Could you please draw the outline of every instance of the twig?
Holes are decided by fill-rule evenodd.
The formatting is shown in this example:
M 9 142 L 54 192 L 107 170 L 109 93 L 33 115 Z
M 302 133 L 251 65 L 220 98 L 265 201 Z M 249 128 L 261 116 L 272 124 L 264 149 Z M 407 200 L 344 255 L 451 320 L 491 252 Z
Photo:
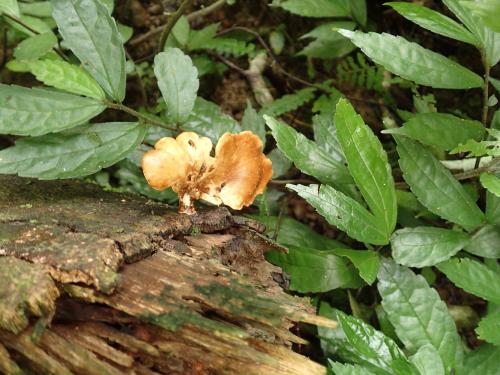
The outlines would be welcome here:
M 168 36 L 176 23 L 186 11 L 191 4 L 193 0 L 184 0 L 181 4 L 179 8 L 169 17 L 168 21 L 163 28 L 158 45 L 157 50 L 158 53 L 162 51 L 167 40 Z
M 180 130 L 175 127 L 156 120 L 153 118 L 136 111 L 131 108 L 124 105 L 120 103 L 116 103 L 108 101 L 104 101 L 104 103 L 108 108 L 120 110 L 129 114 L 141 120 L 145 123 L 150 123 L 148 124 L 155 125 L 169 130 L 176 131 Z
M 189 22 L 199 17 L 202 17 L 222 7 L 226 2 L 226 0 L 219 0 L 206 7 L 188 14 L 186 17 Z M 128 44 L 133 47 L 141 43 L 150 38 L 162 33 L 165 26 L 162 25 L 151 30 L 144 34 L 132 39 Z
M 4 16 L 8 18 L 14 22 L 20 25 L 36 35 L 37 35 L 41 34 L 37 30 L 33 28 L 22 20 L 14 16 L 8 14 L 4 14 Z M 58 55 L 66 61 L 68 61 L 69 60 L 67 56 L 63 53 L 61 49 L 57 47 L 54 48 L 54 49 Z

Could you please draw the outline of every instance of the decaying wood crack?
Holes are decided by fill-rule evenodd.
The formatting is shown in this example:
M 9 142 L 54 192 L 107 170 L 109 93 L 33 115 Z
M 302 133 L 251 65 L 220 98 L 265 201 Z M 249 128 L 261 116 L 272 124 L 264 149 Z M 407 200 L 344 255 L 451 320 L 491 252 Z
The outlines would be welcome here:
M 0 373 L 15 374 L 21 369 L 42 374 L 224 374 L 265 374 L 324 374 L 325 368 L 290 350 L 291 343 L 304 343 L 303 339 L 292 334 L 289 329 L 296 321 L 331 326 L 334 322 L 315 316 L 307 301 L 285 294 L 273 280 L 270 273 L 281 271 L 265 261 L 263 253 L 269 249 L 287 251 L 261 234 L 263 226 L 246 218 L 234 216 L 225 208 L 203 211 L 194 216 L 180 215 L 165 205 L 144 200 L 136 196 L 104 192 L 95 186 L 78 182 L 41 182 L 13 177 L 0 176 L 0 350 Z

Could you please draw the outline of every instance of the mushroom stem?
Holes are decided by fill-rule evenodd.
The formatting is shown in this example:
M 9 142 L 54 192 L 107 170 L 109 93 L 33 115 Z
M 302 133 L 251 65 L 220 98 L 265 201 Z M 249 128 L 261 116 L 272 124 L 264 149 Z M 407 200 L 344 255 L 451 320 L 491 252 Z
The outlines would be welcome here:
M 191 196 L 188 192 L 185 193 L 181 195 L 180 193 L 179 206 L 179 213 L 184 214 L 191 215 L 196 214 L 196 210 L 194 206 L 194 201 Z

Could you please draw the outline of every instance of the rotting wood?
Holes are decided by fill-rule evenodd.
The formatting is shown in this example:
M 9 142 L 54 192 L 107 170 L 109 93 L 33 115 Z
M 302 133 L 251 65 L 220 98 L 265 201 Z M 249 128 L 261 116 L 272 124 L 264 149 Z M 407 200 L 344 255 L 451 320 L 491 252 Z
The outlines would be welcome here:
M 42 182 L 0 175 L 0 273 L 4 282 L 0 284 L 0 372 L 19 373 L 19 369 L 44 374 L 325 374 L 324 367 L 292 351 L 290 344 L 306 342 L 290 332 L 289 328 L 299 321 L 330 326 L 336 323 L 316 316 L 306 300 L 285 294 L 273 280 L 270 274 L 281 271 L 264 260 L 264 252 L 270 248 L 287 251 L 261 234 L 262 226 L 248 219 L 233 216 L 224 208 L 210 209 L 191 217 L 180 215 L 165 205 L 145 200 L 132 195 L 104 192 L 96 186 L 75 181 Z

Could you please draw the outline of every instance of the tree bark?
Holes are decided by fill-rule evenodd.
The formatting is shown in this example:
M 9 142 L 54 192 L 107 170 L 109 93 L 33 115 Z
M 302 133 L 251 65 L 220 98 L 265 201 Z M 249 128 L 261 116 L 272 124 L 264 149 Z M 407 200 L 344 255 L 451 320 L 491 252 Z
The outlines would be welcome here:
M 335 322 L 315 316 L 307 301 L 284 293 L 271 276 L 281 271 L 264 260 L 264 251 L 287 251 L 262 235 L 261 224 L 233 214 L 223 208 L 210 209 L 193 216 L 180 215 L 166 205 L 145 200 L 136 196 L 103 191 L 97 186 L 77 181 L 38 181 L 0 175 L 0 347 L 0 372 L 8 374 L 30 373 L 51 374 L 325 374 L 324 367 L 291 350 L 291 343 L 306 343 L 288 330 L 297 322 L 334 326 Z

